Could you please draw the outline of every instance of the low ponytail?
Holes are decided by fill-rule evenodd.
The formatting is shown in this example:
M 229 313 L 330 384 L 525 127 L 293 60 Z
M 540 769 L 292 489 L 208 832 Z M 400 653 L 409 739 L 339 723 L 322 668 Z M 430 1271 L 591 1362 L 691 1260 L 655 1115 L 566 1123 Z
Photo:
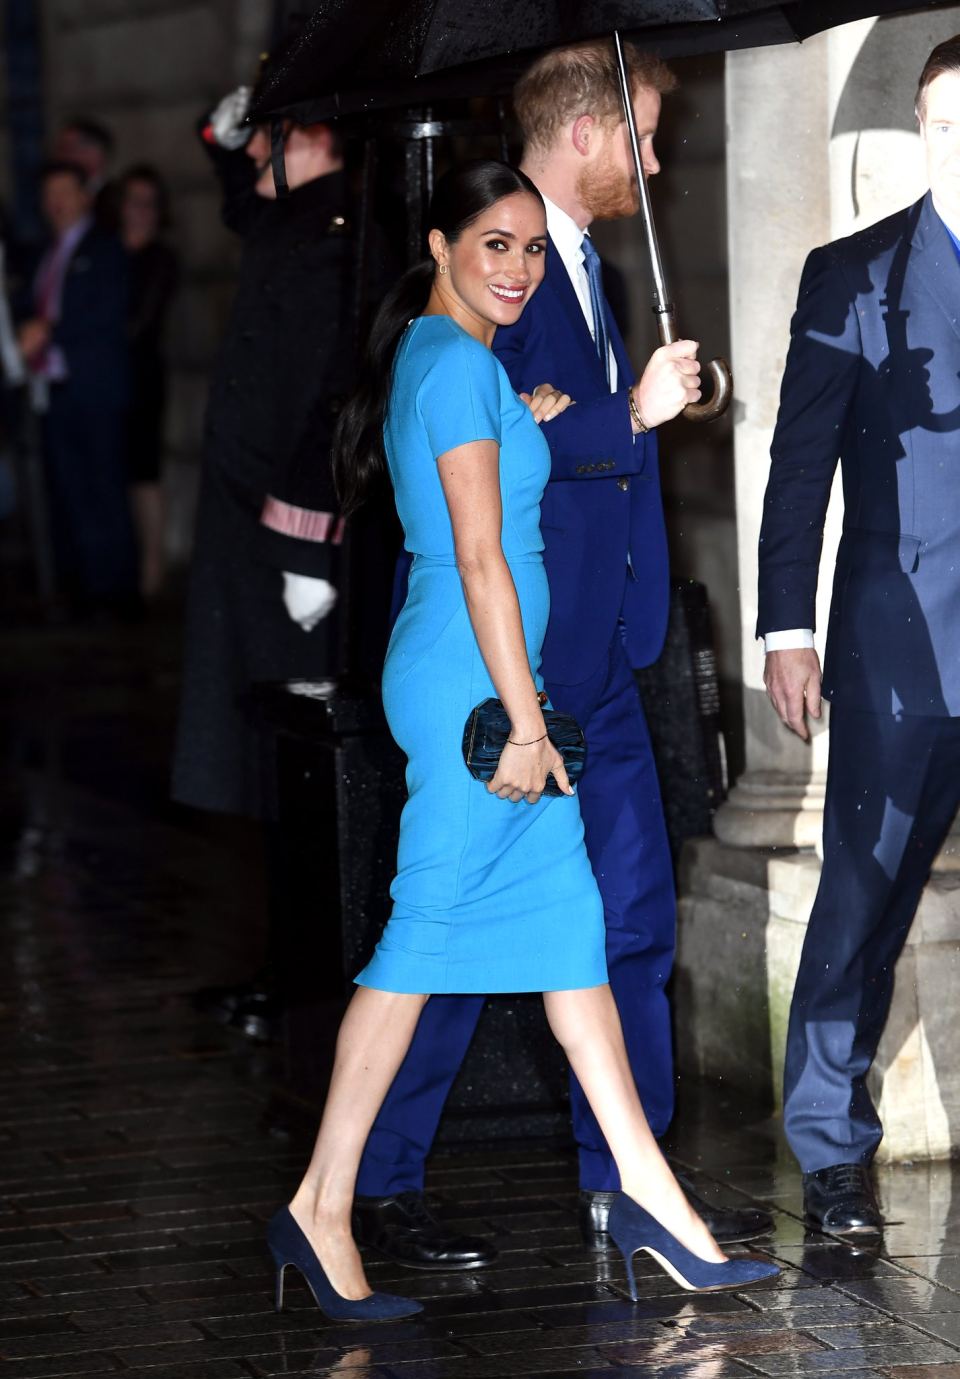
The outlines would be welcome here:
M 333 440 L 331 459 L 334 479 L 341 504 L 341 514 L 346 518 L 358 508 L 375 483 L 387 471 L 383 434 L 384 419 L 392 382 L 393 363 L 400 340 L 409 322 L 423 313 L 430 296 L 435 265 L 431 258 L 410 268 L 387 293 L 377 310 L 360 360 L 357 387 L 341 411 Z
M 436 264 L 431 257 L 409 269 L 384 298 L 376 314 L 360 361 L 358 386 L 342 410 L 333 440 L 331 462 L 343 516 L 349 516 L 364 500 L 378 477 L 386 472 L 383 427 L 392 384 L 393 364 L 400 340 L 409 322 L 423 313 L 429 301 Z M 519 193 L 531 194 L 542 203 L 541 193 L 523 171 L 492 159 L 476 159 L 454 166 L 438 180 L 430 203 L 427 224 L 443 233 L 448 244 L 455 244 L 466 228 L 498 200 Z

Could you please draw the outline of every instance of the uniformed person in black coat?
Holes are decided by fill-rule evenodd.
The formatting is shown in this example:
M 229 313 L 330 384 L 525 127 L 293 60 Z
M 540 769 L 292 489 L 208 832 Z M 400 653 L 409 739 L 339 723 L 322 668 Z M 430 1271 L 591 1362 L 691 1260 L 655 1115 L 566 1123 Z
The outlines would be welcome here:
M 173 797 L 189 805 L 266 820 L 277 816 L 273 740 L 258 727 L 249 705 L 251 686 L 261 681 L 330 676 L 336 668 L 336 607 L 343 530 L 327 458 L 339 400 L 349 387 L 354 348 L 350 314 L 355 252 L 339 138 L 328 125 L 286 125 L 284 147 L 289 197 L 277 198 L 267 131 L 243 126 L 248 94 L 242 87 L 201 124 L 201 136 L 223 187 L 223 219 L 242 239 L 239 281 L 226 333 L 213 369 L 206 416 L 202 479 L 188 602 L 183 690 L 173 776 Z

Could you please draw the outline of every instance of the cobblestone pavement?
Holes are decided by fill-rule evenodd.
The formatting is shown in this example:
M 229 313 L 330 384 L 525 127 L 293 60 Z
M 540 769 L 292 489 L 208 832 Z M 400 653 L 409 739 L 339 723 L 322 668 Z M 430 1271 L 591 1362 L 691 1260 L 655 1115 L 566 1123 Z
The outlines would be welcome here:
M 953 1206 L 949 1164 L 882 1170 L 878 1184 L 890 1224 L 883 1252 L 866 1253 L 802 1230 L 798 1173 L 773 1122 L 705 1087 L 685 1091 L 673 1153 L 693 1171 L 705 1196 L 770 1204 L 777 1232 L 760 1246 L 785 1268 L 779 1282 L 740 1293 L 691 1297 L 646 1262 L 639 1304 L 626 1298 L 622 1261 L 581 1251 L 575 1221 L 575 1172 L 566 1148 L 532 1143 L 435 1156 L 428 1184 L 446 1219 L 496 1241 L 499 1265 L 471 1275 L 423 1275 L 371 1258 L 371 1283 L 423 1299 L 426 1311 L 411 1321 L 365 1326 L 327 1323 L 294 1273 L 283 1315 L 275 1314 L 263 1226 L 291 1188 L 304 1161 L 307 1140 L 268 1130 L 277 1084 L 273 1057 L 193 1013 L 190 994 L 202 981 L 243 971 L 256 944 L 255 897 L 242 857 L 162 803 L 162 780 L 175 687 L 175 654 L 147 633 L 93 647 L 76 634 L 48 637 L 0 634 L 0 703 L 5 769 L 0 789 L 0 1373 L 25 1379 L 123 1374 L 133 1379 L 291 1375 L 386 1379 L 478 1379 L 482 1376 L 640 1374 L 701 1379 L 796 1375 L 960 1379 L 960 1208 Z

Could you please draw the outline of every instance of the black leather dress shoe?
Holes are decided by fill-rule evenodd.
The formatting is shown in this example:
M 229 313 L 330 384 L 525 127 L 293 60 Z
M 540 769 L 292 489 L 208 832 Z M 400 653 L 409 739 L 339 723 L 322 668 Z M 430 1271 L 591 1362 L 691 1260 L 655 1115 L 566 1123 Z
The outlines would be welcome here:
M 276 993 L 276 982 L 269 968 L 265 967 L 248 981 L 227 986 L 204 987 L 194 994 L 193 1004 L 198 1013 L 210 1016 L 224 1024 L 231 1023 L 241 1005 L 254 1001 L 264 1001 Z
M 857 1163 L 837 1165 L 803 1175 L 803 1198 L 805 1223 L 829 1234 L 846 1236 L 850 1235 L 875 1236 L 882 1234 L 883 1220 L 867 1167 Z
M 279 1036 L 281 1019 L 284 1011 L 283 999 L 274 991 L 257 991 L 238 1001 L 229 1023 L 233 1027 L 238 1029 L 252 1041 L 265 1044 L 274 1042 Z
M 265 972 L 242 986 L 202 988 L 194 997 L 194 1007 L 199 1013 L 210 1016 L 221 1024 L 230 1025 L 238 1029 L 254 1042 L 270 1043 L 278 1036 L 283 1008 L 283 1002 L 271 977 Z
M 475 1269 L 493 1264 L 498 1258 L 496 1250 L 481 1238 L 457 1235 L 445 1229 L 434 1216 L 421 1192 L 409 1190 L 384 1198 L 356 1196 L 354 1200 L 353 1219 L 354 1234 L 359 1242 L 371 1246 L 394 1261 L 411 1268 L 438 1271 Z
M 691 1183 L 680 1173 L 676 1173 L 677 1178 L 688 1200 L 719 1245 L 747 1242 L 771 1234 L 774 1229 L 774 1221 L 770 1213 L 760 1208 L 749 1206 L 726 1207 L 707 1202 L 694 1191 Z
M 601 1251 L 614 1247 L 607 1230 L 608 1218 L 613 1202 L 618 1194 L 612 1191 L 587 1190 L 581 1189 L 579 1194 L 578 1209 L 578 1222 L 584 1246 L 590 1251 Z
M 752 1240 L 771 1233 L 774 1227 L 771 1215 L 761 1209 L 750 1207 L 721 1207 L 707 1202 L 696 1194 L 688 1182 L 678 1175 L 678 1179 L 689 1201 L 719 1244 L 729 1244 Z M 581 1190 L 579 1201 L 579 1224 L 585 1247 L 590 1250 L 602 1250 L 612 1247 L 606 1228 L 611 1206 L 617 1194 L 613 1192 Z
M 195 1010 L 200 1014 L 209 1016 L 223 1024 L 230 1024 L 241 1001 L 253 994 L 259 989 L 252 982 L 242 986 L 222 987 L 205 987 L 196 992 L 193 1001 Z

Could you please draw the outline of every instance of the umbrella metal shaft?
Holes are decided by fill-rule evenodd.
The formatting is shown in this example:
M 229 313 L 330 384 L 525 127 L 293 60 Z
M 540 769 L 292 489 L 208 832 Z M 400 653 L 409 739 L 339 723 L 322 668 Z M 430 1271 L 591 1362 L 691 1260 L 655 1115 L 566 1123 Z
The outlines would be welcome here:
M 627 130 L 636 174 L 640 208 L 647 240 L 654 285 L 654 312 L 657 319 L 659 336 L 662 345 L 673 343 L 679 338 L 673 304 L 669 301 L 653 217 L 650 197 L 643 165 L 635 114 L 620 33 L 615 30 L 613 34 L 617 71 Z M 685 418 L 692 421 L 709 421 L 722 414 L 732 398 L 733 382 L 729 366 L 723 358 L 716 358 L 705 365 L 714 385 L 712 396 L 705 402 L 690 403 L 682 410 Z
M 615 31 L 613 36 L 617 63 L 617 71 L 629 140 L 636 173 L 641 214 L 647 239 L 654 284 L 655 310 L 659 323 L 664 314 L 672 311 L 666 287 L 649 192 L 642 161 L 642 155 L 621 39 L 619 32 Z

